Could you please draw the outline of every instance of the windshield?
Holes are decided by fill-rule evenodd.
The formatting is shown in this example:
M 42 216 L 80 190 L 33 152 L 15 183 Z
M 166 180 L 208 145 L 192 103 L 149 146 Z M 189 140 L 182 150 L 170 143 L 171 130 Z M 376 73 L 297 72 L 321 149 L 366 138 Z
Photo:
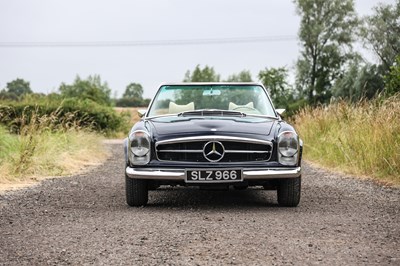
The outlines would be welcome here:
M 148 112 L 148 117 L 150 117 L 189 112 L 195 115 L 197 110 L 218 110 L 242 113 L 244 115 L 258 115 L 276 117 L 274 110 L 266 93 L 262 87 L 257 85 L 167 85 L 160 88 Z

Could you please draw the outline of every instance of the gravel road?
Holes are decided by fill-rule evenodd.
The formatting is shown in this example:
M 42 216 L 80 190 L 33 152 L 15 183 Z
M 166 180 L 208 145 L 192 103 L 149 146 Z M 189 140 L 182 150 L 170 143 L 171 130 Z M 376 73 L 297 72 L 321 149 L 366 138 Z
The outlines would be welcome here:
M 0 195 L 0 265 L 46 265 L 50 264 L 142 265 L 168 264 L 175 265 L 223 265 L 227 264 L 264 265 L 320 264 L 325 265 L 400 265 L 400 189 L 382 187 L 368 181 L 362 181 L 342 176 L 304 165 L 302 198 L 299 208 L 282 208 L 277 206 L 276 192 L 253 189 L 242 191 L 202 191 L 193 189 L 168 188 L 149 192 L 149 205 L 144 208 L 129 208 L 125 203 L 122 144 L 108 144 L 114 154 L 105 164 L 88 173 L 70 177 L 48 180 L 35 187 Z

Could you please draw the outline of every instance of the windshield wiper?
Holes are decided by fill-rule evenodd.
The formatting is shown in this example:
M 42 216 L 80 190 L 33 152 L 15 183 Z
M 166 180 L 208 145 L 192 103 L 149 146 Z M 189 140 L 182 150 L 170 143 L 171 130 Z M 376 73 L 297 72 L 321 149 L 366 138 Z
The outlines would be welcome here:
M 279 120 L 277 117 L 266 115 L 250 114 L 247 114 L 247 116 L 252 117 L 262 118 L 269 119 Z
M 245 113 L 237 111 L 226 110 L 214 109 L 200 109 L 202 110 L 187 111 L 179 113 L 178 116 L 186 117 L 191 116 L 214 116 L 233 117 L 245 117 L 246 115 Z

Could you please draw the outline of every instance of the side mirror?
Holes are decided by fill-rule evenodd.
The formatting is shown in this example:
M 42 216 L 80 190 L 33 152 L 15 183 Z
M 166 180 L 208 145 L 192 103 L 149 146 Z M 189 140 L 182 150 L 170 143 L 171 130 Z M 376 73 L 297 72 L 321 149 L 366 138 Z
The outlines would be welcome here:
M 276 109 L 276 113 L 277 112 L 279 116 L 283 118 L 283 114 L 285 111 L 285 109 Z
M 138 114 L 141 119 L 145 114 L 146 114 L 147 110 L 148 109 L 137 109 Z

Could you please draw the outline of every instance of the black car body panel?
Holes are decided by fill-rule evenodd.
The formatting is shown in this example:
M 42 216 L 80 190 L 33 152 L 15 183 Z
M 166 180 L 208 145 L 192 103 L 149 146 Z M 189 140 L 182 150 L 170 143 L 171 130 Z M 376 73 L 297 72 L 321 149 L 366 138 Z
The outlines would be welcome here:
M 153 136 L 158 139 L 168 138 L 178 136 L 200 135 L 213 133 L 214 134 L 230 135 L 234 134 L 246 137 L 264 138 L 269 136 L 273 127 L 276 122 L 274 120 L 264 119 L 253 122 L 229 118 L 230 119 L 206 118 L 185 118 L 181 119 L 178 119 L 173 122 L 160 122 L 159 119 L 154 119 L 148 120 L 152 129 Z

